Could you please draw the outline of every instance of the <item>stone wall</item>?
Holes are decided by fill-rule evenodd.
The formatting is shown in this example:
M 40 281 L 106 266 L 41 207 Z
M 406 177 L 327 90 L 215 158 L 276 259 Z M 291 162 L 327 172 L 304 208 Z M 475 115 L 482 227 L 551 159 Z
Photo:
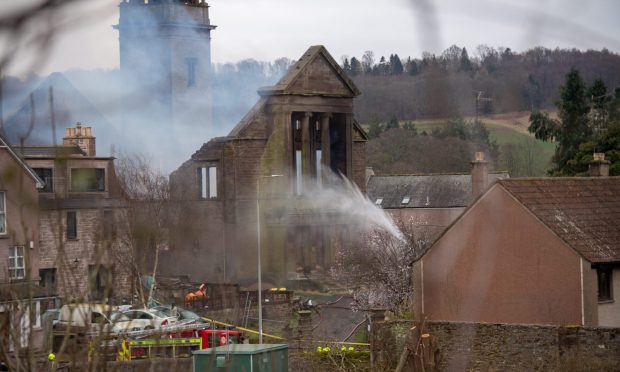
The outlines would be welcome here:
M 479 323 L 429 322 L 422 324 L 411 321 L 388 321 L 373 323 L 371 346 L 375 363 L 382 362 L 394 369 L 405 344 L 416 345 L 420 341 L 426 348 L 430 348 L 428 355 L 436 354 L 436 359 L 440 370 L 511 370 L 515 371 L 530 370 L 560 370 L 565 371 L 598 370 L 620 370 L 620 328 L 606 328 L 574 327 Z M 431 337 L 415 340 L 410 331 L 414 325 L 423 331 L 417 335 L 428 333 Z M 408 366 L 416 365 L 415 356 L 410 355 Z
M 41 269 L 56 268 L 56 286 L 57 292 L 64 300 L 75 299 L 87 299 L 90 291 L 89 284 L 89 266 L 100 265 L 110 269 L 113 276 L 113 296 L 120 298 L 131 298 L 131 248 L 124 243 L 125 210 L 118 208 L 111 210 L 114 218 L 115 238 L 109 240 L 103 239 L 101 235 L 103 227 L 103 210 L 97 209 L 73 209 L 77 214 L 77 239 L 66 239 L 66 210 L 45 211 L 41 213 L 39 221 L 40 239 L 40 265 Z

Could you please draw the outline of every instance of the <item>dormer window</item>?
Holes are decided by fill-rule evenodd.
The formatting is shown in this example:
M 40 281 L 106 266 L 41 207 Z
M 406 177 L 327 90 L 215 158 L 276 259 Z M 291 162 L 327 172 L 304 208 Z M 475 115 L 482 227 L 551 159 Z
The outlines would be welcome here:
M 105 168 L 71 168 L 71 192 L 101 192 L 105 191 Z
M 408 205 L 410 201 L 410 197 L 408 196 L 406 196 L 403 198 L 401 203 L 404 205 Z
M 375 202 L 375 205 L 380 206 L 382 204 L 383 200 L 383 198 L 377 198 Z

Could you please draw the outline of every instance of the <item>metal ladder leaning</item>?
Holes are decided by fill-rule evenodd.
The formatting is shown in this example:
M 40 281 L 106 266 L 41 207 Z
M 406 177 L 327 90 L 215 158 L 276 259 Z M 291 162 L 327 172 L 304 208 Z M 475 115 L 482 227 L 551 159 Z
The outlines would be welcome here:
M 249 291 L 246 295 L 246 299 L 245 303 L 243 320 L 244 328 L 247 328 L 247 325 L 250 312 L 251 308 L 251 304 L 252 302 L 250 298 L 249 297 Z

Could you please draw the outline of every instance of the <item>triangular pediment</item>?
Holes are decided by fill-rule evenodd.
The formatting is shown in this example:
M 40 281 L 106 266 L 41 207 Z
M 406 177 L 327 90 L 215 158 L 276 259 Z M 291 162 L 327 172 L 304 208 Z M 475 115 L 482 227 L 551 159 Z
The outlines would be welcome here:
M 293 65 L 285 76 L 275 86 L 259 89 L 260 95 L 294 95 L 317 96 L 348 97 L 354 97 L 360 94 L 359 90 L 338 64 L 323 46 L 313 46 Z

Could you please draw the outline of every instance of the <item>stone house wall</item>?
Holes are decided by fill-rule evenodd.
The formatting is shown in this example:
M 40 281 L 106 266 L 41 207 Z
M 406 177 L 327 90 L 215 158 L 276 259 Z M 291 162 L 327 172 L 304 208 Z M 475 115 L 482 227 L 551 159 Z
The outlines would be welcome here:
M 34 180 L 9 152 L 7 148 L 0 147 L 0 190 L 5 194 L 4 204 L 6 232 L 0 234 L 0 283 L 6 283 L 10 280 L 8 267 L 9 247 L 16 246 L 24 246 L 24 255 L 29 259 L 30 279 L 38 280 L 39 233 L 37 224 L 38 218 L 38 194 Z M 29 247 L 32 240 L 33 246 Z
M 77 239 L 66 239 L 66 214 L 68 210 L 59 210 L 43 211 L 40 216 L 41 269 L 47 269 L 56 268 L 56 286 L 59 296 L 65 300 L 74 299 L 87 299 L 91 290 L 89 286 L 89 267 L 100 265 L 112 271 L 112 296 L 118 298 L 130 298 L 132 285 L 131 276 L 132 268 L 131 249 L 125 242 L 126 210 L 118 209 L 110 209 L 113 214 L 115 230 L 112 239 L 104 239 L 102 235 L 104 222 L 104 209 L 75 209 L 77 216 Z
M 439 370 L 500 370 L 505 371 L 546 370 L 617 370 L 620 366 L 620 328 L 609 328 L 546 326 L 515 324 L 440 322 L 430 321 L 423 324 L 411 321 L 387 321 L 373 323 L 371 340 L 371 348 L 375 362 L 397 363 L 402 350 L 406 338 L 414 324 L 431 336 L 424 341 L 425 347 L 432 346 L 431 355 L 438 352 Z M 413 365 L 413 356 L 409 361 L 409 365 Z

